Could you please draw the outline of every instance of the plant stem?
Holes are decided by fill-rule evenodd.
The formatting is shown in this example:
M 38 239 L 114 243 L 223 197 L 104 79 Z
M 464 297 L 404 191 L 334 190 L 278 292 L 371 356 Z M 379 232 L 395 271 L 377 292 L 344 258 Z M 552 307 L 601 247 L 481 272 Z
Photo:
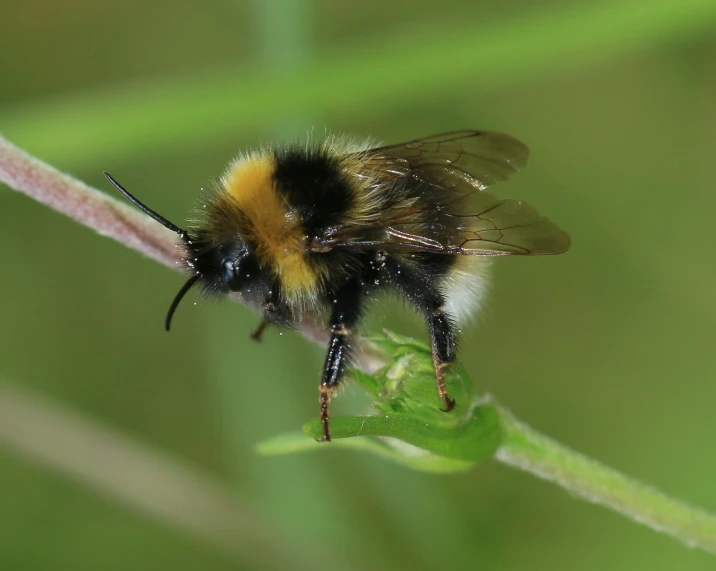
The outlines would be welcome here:
M 716 554 L 716 516 L 672 498 L 653 488 L 645 485 L 558 443 L 517 420 L 505 409 L 499 407 L 503 432 L 503 442 L 496 455 L 499 461 L 552 482 L 585 500 L 602 505 L 651 528 L 679 539 L 689 546 L 702 548 Z
M 175 234 L 156 223 L 135 209 L 103 193 L 35 158 L 0 136 L 0 181 L 14 189 L 25 194 L 105 236 L 112 238 L 173 269 L 179 269 L 181 254 Z

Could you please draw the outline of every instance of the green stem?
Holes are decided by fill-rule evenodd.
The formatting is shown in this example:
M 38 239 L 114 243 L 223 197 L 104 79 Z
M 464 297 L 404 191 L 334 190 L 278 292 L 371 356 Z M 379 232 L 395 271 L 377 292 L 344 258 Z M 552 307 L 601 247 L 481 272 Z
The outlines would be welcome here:
M 702 548 L 716 554 L 716 516 L 672 498 L 653 488 L 645 485 L 558 443 L 517 420 L 507 411 L 500 408 L 503 436 L 503 442 L 496 455 L 499 461 L 552 482 L 585 500 L 608 507 L 640 523 L 677 538 L 690 546 Z
M 458 366 L 448 371 L 445 379 L 450 393 L 459 403 L 449 416 L 441 412 L 435 393 L 433 367 L 430 348 L 421 342 L 386 331 L 381 335 L 370 336 L 368 343 L 383 351 L 390 364 L 372 375 L 353 370 L 353 377 L 373 398 L 374 414 L 361 417 L 337 417 L 332 420 L 335 445 L 363 440 L 363 445 L 354 444 L 353 448 L 374 453 L 415 469 L 436 472 L 464 471 L 472 464 L 492 458 L 552 482 L 581 498 L 610 508 L 634 521 L 716 554 L 716 516 L 672 498 L 560 444 L 515 419 L 509 411 L 488 398 L 476 398 L 473 393 L 473 384 L 462 367 Z M 328 448 L 290 434 L 265 442 L 260 451 L 268 455 Z M 313 438 L 322 436 L 321 422 L 314 420 L 304 425 L 304 432 Z M 371 440 L 376 435 L 390 440 Z
M 160 77 L 141 84 L 117 86 L 86 94 L 13 108 L 0 115 L 0 125 L 6 135 L 41 156 L 60 164 L 93 165 L 103 161 L 114 162 L 140 152 L 145 156 L 175 144 L 177 140 L 199 143 L 228 137 L 289 117 L 294 110 L 324 119 L 357 114 L 363 117 L 412 100 L 415 94 L 438 101 L 463 90 L 479 90 L 522 81 L 551 69 L 580 69 L 593 62 L 644 49 L 657 42 L 686 38 L 711 26 L 716 16 L 716 4 L 711 0 L 614 0 L 607 2 L 569 2 L 549 10 L 541 8 L 486 23 L 467 19 L 443 25 L 433 20 L 425 28 L 394 31 L 378 43 L 364 39 L 326 50 L 300 69 L 221 68 L 177 77 Z

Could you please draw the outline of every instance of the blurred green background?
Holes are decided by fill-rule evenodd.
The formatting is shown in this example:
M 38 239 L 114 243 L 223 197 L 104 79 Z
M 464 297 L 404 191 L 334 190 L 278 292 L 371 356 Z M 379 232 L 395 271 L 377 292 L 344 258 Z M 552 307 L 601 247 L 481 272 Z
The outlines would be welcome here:
M 716 174 L 716 4 L 711 0 L 602 2 L 543 0 L 303 2 L 103 2 L 33 0 L 4 4 L 0 41 L 0 132 L 27 151 L 110 193 L 101 173 L 107 169 L 152 207 L 181 224 L 205 187 L 240 149 L 306 132 L 312 126 L 395 142 L 460 127 L 502 130 L 524 140 L 532 150 L 529 167 L 495 193 L 527 199 L 572 234 L 573 248 L 563 257 L 497 260 L 492 294 L 482 315 L 465 332 L 462 359 L 481 391 L 490 392 L 521 419 L 562 442 L 697 505 L 716 510 L 715 386 Z M 293 334 L 270 331 L 260 346 L 248 340 L 257 318 L 238 304 L 184 303 L 169 336 L 162 329 L 163 316 L 183 278 L 2 186 L 0 190 L 0 411 L 0 568 L 17 570 L 282 569 L 714 570 L 715 559 L 495 462 L 456 476 L 427 476 L 349 450 L 263 459 L 252 450 L 261 439 L 296 428 L 315 415 L 322 350 Z M 388 303 L 374 311 L 370 323 L 425 338 L 424 326 L 400 304 Z M 349 386 L 335 405 L 336 414 L 366 404 L 358 389 Z

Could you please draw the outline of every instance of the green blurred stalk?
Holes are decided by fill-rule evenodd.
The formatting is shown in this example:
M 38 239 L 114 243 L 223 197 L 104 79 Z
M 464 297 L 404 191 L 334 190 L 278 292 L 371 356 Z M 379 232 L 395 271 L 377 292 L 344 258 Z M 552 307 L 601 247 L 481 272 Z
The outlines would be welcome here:
M 398 105 L 417 96 L 437 98 L 460 89 L 494 86 L 517 82 L 550 69 L 567 68 L 613 57 L 622 53 L 646 48 L 655 43 L 689 35 L 709 28 L 716 19 L 716 2 L 710 0 L 623 0 L 608 2 L 571 3 L 558 9 L 539 9 L 492 23 L 454 22 L 398 32 L 380 43 L 366 42 L 324 52 L 309 65 L 290 68 L 248 69 L 230 68 L 108 88 L 96 92 L 5 111 L 0 118 L 1 131 L 34 154 L 64 166 L 92 164 L 111 158 L 115 160 L 175 145 L 177 140 L 199 143 L 289 119 L 290 111 L 301 108 L 303 115 L 326 118 L 349 113 L 367 114 L 374 110 Z

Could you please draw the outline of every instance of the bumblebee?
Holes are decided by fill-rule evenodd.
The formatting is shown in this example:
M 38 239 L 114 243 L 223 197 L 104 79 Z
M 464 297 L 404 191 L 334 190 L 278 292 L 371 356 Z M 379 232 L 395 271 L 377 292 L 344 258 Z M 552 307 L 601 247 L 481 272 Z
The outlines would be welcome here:
M 205 295 L 237 293 L 250 305 L 261 308 L 263 318 L 253 337 L 258 340 L 266 325 L 290 326 L 308 318 L 327 318 L 330 337 L 320 383 L 320 411 L 324 441 L 330 441 L 329 403 L 343 377 L 351 349 L 350 338 L 364 314 L 366 303 L 382 291 L 391 290 L 404 298 L 424 315 L 430 335 L 438 394 L 448 412 L 455 406 L 445 387 L 445 369 L 456 360 L 458 325 L 478 305 L 487 277 L 490 256 L 555 254 L 564 252 L 570 247 L 570 236 L 522 201 L 492 197 L 484 189 L 505 180 L 526 164 L 528 147 L 511 136 L 490 131 L 460 130 L 378 148 L 361 148 L 337 137 L 275 149 L 265 149 L 242 156 L 229 165 L 214 193 L 208 198 L 200 221 L 183 230 L 144 205 L 108 174 L 107 179 L 133 204 L 179 236 L 184 252 L 184 265 L 189 277 L 172 302 L 165 323 L 167 331 L 178 304 L 191 287 L 198 283 Z

